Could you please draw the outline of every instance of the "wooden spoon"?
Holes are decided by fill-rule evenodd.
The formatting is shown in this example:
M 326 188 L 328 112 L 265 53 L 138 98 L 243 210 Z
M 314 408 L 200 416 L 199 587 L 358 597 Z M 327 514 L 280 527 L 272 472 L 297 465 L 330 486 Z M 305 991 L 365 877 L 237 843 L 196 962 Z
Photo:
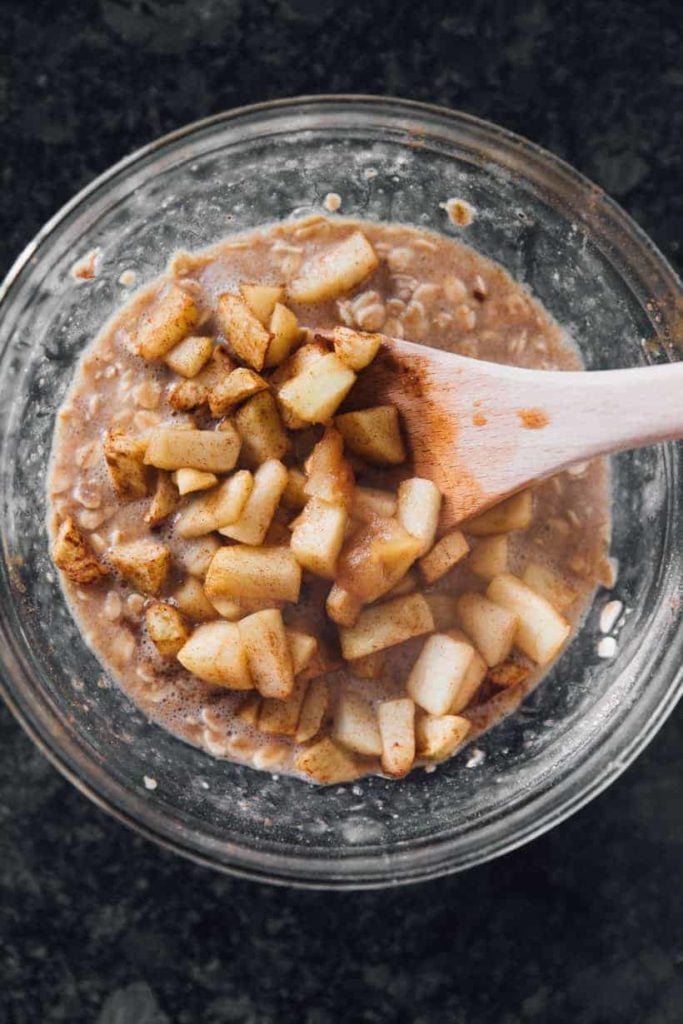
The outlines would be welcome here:
M 530 370 L 471 359 L 384 335 L 382 348 L 372 365 L 362 373 L 352 395 L 355 408 L 391 402 L 399 408 L 413 455 L 415 473 L 433 480 L 444 494 L 442 526 L 453 526 L 530 484 L 598 455 L 683 437 L 683 362 L 649 367 L 591 372 L 565 372 Z

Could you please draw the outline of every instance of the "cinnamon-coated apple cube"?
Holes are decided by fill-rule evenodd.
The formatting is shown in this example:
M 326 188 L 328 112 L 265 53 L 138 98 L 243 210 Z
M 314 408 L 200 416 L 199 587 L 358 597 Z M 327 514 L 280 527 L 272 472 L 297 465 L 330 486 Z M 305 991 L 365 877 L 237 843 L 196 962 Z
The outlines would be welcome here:
M 289 441 L 281 420 L 274 397 L 270 392 L 264 391 L 247 400 L 235 413 L 234 422 L 242 441 L 241 455 L 246 464 L 252 467 L 260 465 L 270 459 L 281 459 L 289 449 Z
M 517 615 L 498 604 L 478 593 L 470 592 L 461 595 L 457 600 L 457 610 L 461 627 L 482 655 L 488 666 L 496 665 L 508 656 L 513 645 L 518 624 Z
M 270 333 L 253 313 L 243 298 L 225 293 L 219 297 L 216 316 L 221 329 L 228 341 L 230 347 L 238 359 L 259 371 L 263 368 L 266 354 L 271 338 Z
M 268 384 L 259 374 L 247 367 L 238 367 L 217 383 L 208 393 L 208 401 L 211 415 L 216 418 L 225 414 L 238 404 L 267 389 Z
M 182 616 L 177 608 L 165 602 L 155 602 L 145 610 L 145 620 L 148 635 L 162 656 L 167 657 L 175 656 L 188 639 L 188 631 Z
M 487 597 L 516 616 L 518 624 L 514 639 L 515 644 L 537 664 L 546 665 L 555 657 L 568 638 L 571 628 L 569 622 L 543 597 L 535 592 L 521 580 L 510 574 L 504 574 L 491 581 L 487 590 Z
M 181 613 L 193 622 L 209 621 L 217 618 L 216 611 L 204 592 L 202 585 L 196 577 L 188 576 L 176 589 L 173 594 L 177 606 Z
M 484 537 L 477 542 L 468 559 L 468 565 L 472 572 L 486 580 L 491 580 L 496 576 L 506 572 L 508 564 L 508 549 L 509 543 L 507 533 Z
M 328 737 L 324 737 L 313 745 L 304 749 L 297 757 L 294 763 L 295 769 L 315 781 L 324 785 L 337 784 L 354 780 L 363 775 L 366 767 L 363 762 Z
M 171 555 L 169 549 L 162 543 L 149 539 L 142 539 L 111 548 L 108 554 L 109 559 L 119 573 L 138 591 L 152 595 L 158 595 L 165 585 L 171 567 Z
M 496 686 L 505 687 L 511 687 L 519 684 L 525 681 L 531 674 L 530 669 L 513 661 L 506 661 L 490 669 L 487 676 L 488 680 Z
M 352 517 L 363 521 L 367 521 L 375 516 L 386 518 L 393 518 L 397 511 L 397 500 L 395 495 L 389 491 L 361 486 L 356 486 L 354 491 L 351 512 Z
M 431 584 L 448 572 L 469 553 L 469 546 L 461 530 L 453 530 L 440 539 L 419 561 L 419 568 L 426 583 Z
M 278 301 L 273 309 L 268 326 L 271 336 L 271 341 L 266 355 L 265 366 L 269 368 L 280 365 L 288 356 L 293 346 L 299 338 L 300 330 L 297 318 L 289 308 Z
M 355 382 L 356 376 L 335 354 L 330 353 L 316 360 L 306 369 L 289 380 L 280 387 L 278 396 L 280 405 L 284 410 L 306 423 L 328 423 Z
M 412 700 L 407 697 L 394 700 L 384 701 L 377 706 L 377 715 L 382 745 L 381 763 L 382 769 L 387 775 L 394 777 L 402 777 L 410 771 L 415 759 L 415 706 Z
M 423 709 L 434 715 L 443 715 L 449 712 L 464 679 L 474 653 L 474 649 L 471 644 L 457 640 L 445 634 L 434 634 L 427 639 L 418 658 L 409 675 L 406 688 L 408 695 Z
M 284 385 L 309 369 L 313 364 L 329 354 L 329 347 L 321 340 L 316 340 L 300 347 L 276 369 L 269 379 L 269 383 L 277 395 L 280 413 L 286 428 L 293 430 L 300 430 L 309 426 L 308 422 L 300 417 L 291 409 L 279 401 L 279 394 Z
M 339 358 L 357 373 L 367 367 L 374 359 L 378 352 L 382 342 L 382 335 L 352 330 L 346 327 L 336 327 L 333 332 L 333 341 L 334 349 Z
M 418 758 L 433 761 L 441 761 L 451 756 L 464 742 L 471 730 L 471 724 L 468 719 L 450 714 L 442 716 L 436 716 L 422 713 L 417 715 L 415 727 L 416 741 L 416 754 Z
M 406 596 L 395 598 L 380 605 L 363 610 L 354 626 L 339 628 L 342 656 L 348 661 L 403 642 L 413 637 L 432 632 L 435 627 L 429 606 L 421 594 L 412 594 Z
M 176 285 L 171 285 L 162 292 L 142 315 L 137 326 L 134 337 L 137 350 L 142 358 L 150 361 L 162 358 L 191 332 L 198 325 L 200 314 L 197 305 L 192 297 Z
M 281 600 L 296 602 L 299 597 L 301 582 L 301 567 L 290 550 L 284 547 L 252 547 L 244 545 L 231 545 L 217 549 L 207 573 L 204 588 L 210 601 L 217 597 L 252 598 L 277 601 Z
M 127 434 L 120 430 L 109 430 L 105 436 L 103 447 L 104 455 L 112 485 L 118 498 L 124 501 L 135 500 L 146 496 L 148 492 L 147 471 L 144 464 L 147 441 Z
M 337 581 L 342 588 L 350 592 L 364 603 L 369 603 L 385 595 L 406 573 L 417 557 L 421 548 L 421 542 L 406 531 L 397 520 L 375 517 L 370 521 L 358 524 L 346 541 L 339 556 L 337 570 Z
M 363 607 L 362 601 L 353 594 L 335 583 L 332 587 L 326 599 L 326 613 L 331 620 L 339 625 L 346 626 L 353 626 L 357 620 Z
M 164 360 L 167 366 L 174 372 L 188 379 L 195 378 L 210 359 L 214 345 L 213 337 L 191 335 L 180 342 L 165 356 Z
M 208 402 L 209 393 L 235 369 L 235 364 L 222 346 L 214 345 L 210 358 L 205 366 L 194 378 L 183 381 L 169 388 L 168 397 L 169 404 L 177 411 L 189 411 L 197 408 Z
M 318 647 L 318 642 L 315 637 L 302 631 L 290 628 L 286 628 L 286 634 L 289 647 L 293 670 L 295 677 L 309 665 Z
M 327 427 L 321 439 L 314 447 L 305 464 L 307 478 L 304 487 L 305 494 L 335 504 L 341 504 L 348 510 L 352 506 L 355 495 L 355 483 L 353 469 L 344 455 L 344 444 L 342 436 L 335 428 Z
M 254 485 L 254 479 L 250 471 L 240 470 L 226 479 L 216 488 L 206 495 L 193 499 L 181 513 L 174 527 L 180 537 L 187 538 L 199 537 L 238 521 Z
M 429 606 L 432 613 L 435 625 L 435 629 L 441 632 L 448 630 L 455 626 L 458 620 L 457 603 L 457 599 L 454 595 L 439 593 L 425 593 L 424 596 Z
M 256 687 L 263 696 L 285 700 L 291 695 L 294 685 L 294 674 L 291 656 L 281 612 L 275 609 L 269 609 L 252 614 L 240 620 L 238 626 L 240 634 L 247 656 L 250 673 Z
M 291 549 L 301 566 L 319 576 L 334 579 L 338 556 L 344 540 L 347 517 L 346 509 L 341 505 L 333 505 L 312 497 L 297 520 L 291 536 Z
M 383 748 L 376 713 L 369 703 L 356 694 L 349 692 L 341 694 L 335 709 L 332 736 L 335 741 L 347 749 L 362 756 L 371 757 L 381 755 Z
M 449 710 L 450 715 L 457 715 L 469 705 L 474 696 L 481 686 L 487 674 L 488 666 L 479 652 L 474 650 L 470 663 L 462 680 Z M 464 632 L 456 628 L 448 630 L 447 635 L 453 639 L 470 644 L 469 639 Z
M 420 541 L 420 555 L 425 555 L 433 545 L 438 523 L 442 499 L 441 492 L 431 480 L 415 477 L 401 483 L 398 490 L 398 499 L 397 518 L 406 530 Z
M 532 520 L 533 501 L 531 490 L 526 490 L 517 493 L 497 504 L 480 515 L 468 521 L 461 526 L 464 532 L 473 536 L 485 536 L 529 528 Z
M 240 293 L 252 313 L 263 325 L 267 325 L 276 305 L 282 298 L 284 294 L 284 287 L 256 284 L 245 284 L 240 285 Z
M 187 467 L 212 473 L 226 473 L 233 469 L 237 461 L 240 448 L 240 438 L 236 430 L 228 423 L 227 428 L 219 431 L 190 429 L 158 428 L 151 432 L 144 459 L 145 463 L 161 469 L 173 471 Z
M 252 490 L 249 494 L 238 519 L 220 529 L 220 533 L 244 544 L 259 545 L 263 543 L 283 492 L 288 482 L 288 472 L 282 463 L 274 459 L 270 459 L 262 464 L 254 474 Z
M 176 549 L 175 556 L 180 566 L 190 575 L 203 580 L 214 556 L 220 545 L 218 540 L 213 534 L 185 540 L 183 544 Z
M 291 301 L 299 303 L 318 303 L 335 298 L 354 287 L 376 270 L 379 264 L 378 258 L 371 244 L 360 231 L 355 231 L 342 241 L 317 253 L 304 263 L 296 277 L 287 287 L 287 292 Z
M 406 451 L 401 434 L 398 410 L 392 405 L 382 405 L 339 415 L 335 418 L 335 425 L 342 435 L 347 446 L 352 452 L 368 462 L 379 465 L 398 465 L 406 460 Z
M 177 653 L 177 659 L 190 673 L 211 684 L 234 690 L 245 690 L 252 689 L 254 685 L 249 672 L 247 657 L 237 625 L 223 621 L 204 623 L 196 628 L 189 639 Z
M 248 725 L 256 726 L 257 724 L 262 702 L 260 694 L 257 691 L 253 690 L 245 695 L 235 713 L 235 716 Z
M 108 569 L 99 562 L 86 539 L 74 523 L 72 517 L 67 517 L 60 526 L 52 546 L 52 557 L 58 568 L 62 570 L 71 581 L 80 584 L 88 584 L 99 580 L 103 577 L 108 575 Z
M 175 471 L 173 475 L 173 481 L 180 496 L 190 493 L 207 490 L 215 486 L 218 482 L 218 478 L 215 474 L 186 467 Z
M 300 712 L 295 738 L 297 743 L 306 743 L 317 735 L 321 728 L 329 706 L 329 688 L 324 678 L 316 678 L 310 681 Z
M 418 589 L 420 582 L 416 572 L 410 568 L 401 579 L 387 592 L 386 597 L 394 597 L 412 593 Z
M 524 569 L 522 576 L 523 581 L 533 590 L 549 601 L 557 610 L 562 611 L 570 606 L 576 600 L 577 592 L 556 572 L 547 565 L 537 562 L 529 562 Z M 507 566 L 500 571 L 506 571 Z
M 162 470 L 158 470 L 154 494 L 148 510 L 145 516 L 145 522 L 151 527 L 157 526 L 176 510 L 179 500 L 179 494 L 170 474 Z
M 258 721 L 258 730 L 267 735 L 281 735 L 292 736 L 296 734 L 298 722 L 309 682 L 303 681 L 296 681 L 290 694 L 286 699 L 267 697 L 262 700 Z
M 307 478 L 305 473 L 295 467 L 288 469 L 288 481 L 281 498 L 281 503 L 289 509 L 293 509 L 299 511 L 303 509 L 308 500 L 308 496 L 305 491 L 305 487 Z
M 366 679 L 370 679 L 374 680 L 382 678 L 384 668 L 386 661 L 386 650 L 381 650 L 365 656 L 348 661 L 347 664 L 348 670 L 356 676 Z

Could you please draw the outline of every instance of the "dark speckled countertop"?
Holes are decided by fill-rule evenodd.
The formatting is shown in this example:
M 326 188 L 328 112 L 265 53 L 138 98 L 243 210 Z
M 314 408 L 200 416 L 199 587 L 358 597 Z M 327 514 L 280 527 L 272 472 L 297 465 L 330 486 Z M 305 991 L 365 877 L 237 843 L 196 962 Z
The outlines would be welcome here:
M 57 775 L 2 708 L 0 721 L 0 1021 L 7 1024 L 335 1024 L 402 1021 L 411 1024 L 681 1024 L 683 1012 L 683 713 L 676 712 L 645 754 L 611 789 L 561 827 L 520 851 L 462 876 L 399 891 L 325 895 L 260 886 L 219 876 L 161 851 L 106 817 Z M 443 2 L 318 0 L 4 0 L 0 5 L 0 149 L 2 156 L 0 259 L 3 272 L 40 225 L 79 188 L 124 154 L 183 123 L 231 106 L 285 95 L 334 91 L 386 93 L 442 103 L 497 121 L 565 157 L 619 200 L 680 269 L 682 235 L 683 52 L 680 0 L 639 3 L 557 0 Z

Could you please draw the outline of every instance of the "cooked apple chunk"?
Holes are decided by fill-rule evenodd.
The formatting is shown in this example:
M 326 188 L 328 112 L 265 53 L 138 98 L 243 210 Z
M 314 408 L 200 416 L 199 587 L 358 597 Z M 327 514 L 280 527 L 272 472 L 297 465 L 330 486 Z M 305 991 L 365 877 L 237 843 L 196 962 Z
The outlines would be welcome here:
M 164 356 L 180 342 L 197 326 L 200 317 L 199 310 L 193 298 L 179 287 L 172 285 L 159 295 L 153 304 L 141 317 L 135 333 L 135 343 L 140 356 L 148 361 L 160 359 Z
M 377 715 L 382 744 L 381 765 L 384 772 L 391 777 L 401 777 L 407 774 L 413 764 L 415 757 L 415 706 L 412 700 L 407 697 L 394 700 L 384 701 L 377 706 Z
M 180 549 L 176 551 L 176 557 L 179 564 L 188 574 L 196 578 L 204 579 L 213 558 L 220 545 L 218 539 L 212 535 L 207 535 L 186 540 Z
M 295 467 L 288 470 L 288 482 L 281 499 L 282 504 L 289 509 L 293 509 L 299 511 L 303 509 L 308 500 L 308 496 L 305 491 L 306 480 L 307 480 L 305 473 Z
M 318 647 L 318 640 L 313 636 L 299 630 L 287 628 L 286 633 L 295 677 L 299 675 L 310 663 Z
M 239 290 L 244 300 L 252 313 L 263 325 L 267 325 L 276 305 L 282 298 L 284 294 L 284 287 L 256 284 L 241 284 Z
M 258 721 L 258 730 L 267 735 L 278 735 L 295 736 L 297 729 L 298 723 L 308 684 L 306 681 L 296 681 L 290 695 L 285 699 L 267 697 L 262 700 Z
M 271 599 L 235 598 L 211 596 L 210 601 L 214 609 L 221 617 L 233 622 L 237 622 L 247 616 L 259 611 L 281 608 L 283 602 Z
M 510 574 L 504 574 L 491 581 L 487 590 L 487 597 L 516 617 L 518 624 L 514 639 L 515 644 L 537 664 L 546 665 L 556 656 L 568 637 L 571 629 L 569 622 L 543 597 L 535 592 L 521 580 Z
M 508 557 L 508 538 L 506 534 L 500 534 L 484 537 L 478 541 L 471 553 L 468 561 L 468 565 L 472 572 L 484 579 L 490 580 L 507 571 Z
M 410 568 L 405 574 L 387 593 L 386 597 L 393 597 L 413 593 L 419 588 L 420 582 L 416 572 Z
M 226 351 L 221 346 L 214 346 L 208 363 L 193 379 L 185 380 L 173 386 L 168 393 L 169 404 L 177 411 L 188 411 L 198 408 L 208 402 L 209 393 L 235 369 L 235 364 Z
M 449 710 L 450 715 L 457 715 L 470 704 L 472 699 L 482 684 L 487 674 L 488 666 L 479 652 L 474 650 L 470 663 L 462 680 Z M 469 644 L 469 638 L 460 629 L 448 629 L 447 635 L 455 640 Z
M 304 264 L 297 276 L 287 287 L 288 296 L 294 303 L 315 303 L 333 299 L 356 286 L 377 268 L 379 261 L 370 243 L 360 231 L 355 231 L 341 242 L 316 254 Z
M 294 676 L 292 660 L 281 612 L 275 608 L 254 613 L 240 620 L 238 626 L 240 635 L 247 657 L 251 676 L 256 687 L 263 696 L 285 700 L 291 695 L 294 687 Z
M 343 783 L 357 779 L 365 773 L 366 765 L 328 737 L 324 737 L 316 743 L 305 749 L 299 754 L 294 763 L 295 769 L 319 783 L 326 785 Z
M 511 496 L 480 515 L 463 524 L 462 528 L 464 532 L 474 536 L 487 536 L 493 534 L 498 534 L 528 528 L 532 520 L 532 509 L 533 503 L 531 490 L 525 490 Z
M 493 666 L 504 660 L 508 656 L 513 645 L 518 624 L 517 615 L 498 604 L 477 593 L 469 592 L 460 596 L 457 600 L 458 615 L 462 628 L 482 655 L 488 666 Z
M 380 756 L 383 750 L 377 717 L 372 707 L 359 696 L 351 692 L 341 694 L 336 706 L 332 736 L 335 741 L 350 751 L 367 757 Z
M 445 634 L 434 634 L 428 638 L 410 673 L 406 687 L 408 695 L 422 708 L 433 715 L 443 715 L 447 713 L 454 702 L 459 689 L 465 677 L 474 653 L 474 649 L 471 644 L 452 638 Z
M 417 557 L 421 548 L 420 541 L 407 532 L 397 520 L 375 517 L 370 521 L 358 524 L 346 541 L 339 556 L 337 570 L 337 583 L 364 603 L 370 603 L 385 595 L 406 573 Z
M 238 519 L 232 523 L 221 528 L 219 532 L 226 536 L 245 544 L 258 545 L 263 543 L 283 492 L 288 482 L 288 472 L 280 461 L 272 459 L 263 463 L 256 472 L 253 479 L 253 488 L 249 494 Z
M 250 471 L 240 470 L 222 482 L 219 487 L 207 494 L 192 500 L 179 516 L 175 527 L 178 535 L 184 538 L 198 537 L 212 532 L 238 520 L 253 488 L 254 479 Z
M 433 546 L 429 552 L 420 559 L 419 568 L 426 583 L 431 584 L 448 572 L 469 553 L 469 546 L 461 530 L 454 530 L 443 537 Z
M 351 513 L 352 517 L 363 521 L 367 521 L 375 516 L 386 518 L 393 518 L 397 511 L 397 500 L 395 495 L 389 491 L 367 487 L 357 486 L 354 491 Z
M 145 620 L 148 635 L 162 656 L 167 657 L 175 656 L 188 639 L 188 631 L 181 615 L 177 608 L 165 602 L 155 602 L 145 610 Z
M 193 622 L 209 621 L 217 618 L 217 613 L 213 606 L 204 593 L 202 585 L 197 578 L 189 576 L 175 589 L 173 596 L 177 606 L 181 613 Z
M 169 473 L 159 469 L 157 476 L 155 491 L 144 521 L 151 527 L 157 526 L 176 510 L 179 499 L 178 491 Z
M 335 418 L 335 425 L 342 435 L 349 450 L 366 461 L 379 465 L 398 465 L 406 460 L 406 451 L 401 434 L 398 411 L 394 405 L 382 405 L 340 415 Z
M 216 473 L 226 473 L 233 469 L 237 461 L 240 448 L 240 439 L 236 430 L 230 425 L 228 429 L 218 431 L 190 429 L 158 428 L 151 432 L 145 456 L 145 463 L 159 468 L 171 471 L 189 467 L 198 470 Z
M 111 482 L 117 497 L 124 501 L 134 500 L 144 497 L 148 494 L 147 470 L 144 463 L 147 441 L 127 434 L 120 430 L 109 430 L 105 436 L 103 450 Z
M 339 625 L 346 626 L 354 626 L 362 610 L 363 602 L 353 594 L 334 583 L 326 599 L 326 613 L 331 620 Z
M 334 579 L 338 557 L 344 540 L 347 517 L 346 509 L 341 505 L 334 505 L 316 498 L 311 498 L 296 522 L 291 538 L 291 550 L 303 568 L 325 578 Z
M 265 366 L 269 368 L 280 365 L 288 356 L 293 346 L 297 342 L 300 332 L 298 321 L 294 313 L 279 301 L 274 308 L 268 325 L 271 336 L 271 341 L 266 355 Z
M 569 607 L 576 599 L 577 593 L 561 576 L 548 566 L 537 562 L 529 562 L 525 567 L 522 577 L 523 581 L 533 590 L 549 601 L 556 608 L 561 611 Z M 500 571 L 505 573 L 507 565 Z
M 264 378 L 254 371 L 246 367 L 238 367 L 215 385 L 208 394 L 208 399 L 211 415 L 216 418 L 223 415 L 240 403 L 267 389 L 268 385 Z
M 335 352 L 343 362 L 357 373 L 368 366 L 373 361 L 379 350 L 382 340 L 381 335 L 377 334 L 358 332 L 345 327 L 336 327 L 333 332 L 333 343 Z
M 355 382 L 356 376 L 335 354 L 331 353 L 315 360 L 305 369 L 284 383 L 279 389 L 278 397 L 281 407 L 289 414 L 308 424 L 329 422 Z
M 264 600 L 283 600 L 293 602 L 298 600 L 301 583 L 301 567 L 290 550 L 284 547 L 251 547 L 244 545 L 230 545 L 217 550 L 209 567 L 205 582 L 205 590 L 209 601 L 216 597 L 253 598 Z
M 249 672 L 247 657 L 237 624 L 221 621 L 206 623 L 197 627 L 189 639 L 177 654 L 177 659 L 189 672 L 208 683 L 234 690 L 251 690 L 254 685 Z
M 442 499 L 441 492 L 431 480 L 415 477 L 402 482 L 398 490 L 398 501 L 397 518 L 407 532 L 420 541 L 419 555 L 425 555 L 433 545 L 438 523 Z
M 218 478 L 215 474 L 190 468 L 184 467 L 176 471 L 173 475 L 173 482 L 177 489 L 179 495 L 183 496 L 190 493 L 207 490 L 215 486 L 218 482 Z
M 237 410 L 234 419 L 235 425 L 242 440 L 241 455 L 244 462 L 252 468 L 272 459 L 281 459 L 289 449 L 289 440 L 280 418 L 275 400 L 270 392 L 264 391 L 251 398 Z
M 94 582 L 108 575 L 108 569 L 99 562 L 88 543 L 80 531 L 75 525 L 71 517 L 67 517 L 59 528 L 52 547 L 52 556 L 57 567 L 63 571 L 69 579 L 78 584 L 86 584 Z
M 195 378 L 203 368 L 210 358 L 214 347 L 214 340 L 210 337 L 194 335 L 187 337 L 173 348 L 164 358 L 166 365 L 174 372 L 186 378 Z
M 304 743 L 309 741 L 317 735 L 321 728 L 329 706 L 329 689 L 325 680 L 321 678 L 311 679 L 300 712 L 295 738 L 297 743 Z
M 344 456 L 344 444 L 342 436 L 335 428 L 327 427 L 320 441 L 314 447 L 305 464 L 307 478 L 303 488 L 306 496 L 320 498 L 327 502 L 344 506 L 347 510 L 351 508 L 355 495 L 355 484 L 353 471 L 351 466 Z
M 499 687 L 510 687 L 515 686 L 525 681 L 531 674 L 530 669 L 513 661 L 506 661 L 490 669 L 487 675 L 490 682 Z
M 109 559 L 119 573 L 138 591 L 155 596 L 159 594 L 165 585 L 171 565 L 171 555 L 169 549 L 162 543 L 149 539 L 142 539 L 112 548 L 109 552 Z
M 468 719 L 450 714 L 438 717 L 430 714 L 418 714 L 415 726 L 417 757 L 425 760 L 440 761 L 450 757 L 462 744 L 471 730 L 471 724 Z
M 221 295 L 218 301 L 217 318 L 221 328 L 237 358 L 246 363 L 259 372 L 264 366 L 265 358 L 271 339 L 270 333 L 253 313 L 245 301 L 240 297 L 225 293 Z
M 402 597 L 395 598 L 380 605 L 365 609 L 354 626 L 339 628 L 342 656 L 348 661 L 400 643 L 413 637 L 432 632 L 435 627 L 429 606 L 421 594 L 413 594 Z

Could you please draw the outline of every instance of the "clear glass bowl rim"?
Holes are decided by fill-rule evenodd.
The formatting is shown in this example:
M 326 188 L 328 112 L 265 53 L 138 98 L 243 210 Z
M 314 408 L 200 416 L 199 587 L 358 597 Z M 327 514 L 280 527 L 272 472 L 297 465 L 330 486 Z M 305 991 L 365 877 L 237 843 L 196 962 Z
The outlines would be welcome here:
M 84 764 L 74 739 L 49 728 L 47 706 L 41 708 L 38 696 L 22 685 L 22 667 L 13 650 L 7 622 L 0 621 L 4 642 L 1 652 L 0 694 L 29 737 L 62 774 L 99 807 L 150 840 L 196 862 L 246 878 L 308 888 L 360 889 L 423 881 L 479 864 L 520 847 L 566 819 L 609 786 L 633 761 L 663 725 L 683 692 L 683 659 L 665 659 L 671 675 L 654 712 L 644 721 L 638 720 L 637 704 L 609 740 L 609 749 L 593 750 L 575 771 L 510 814 L 482 829 L 475 849 L 457 851 L 462 839 L 439 837 L 375 854 L 311 857 L 303 847 L 301 854 L 279 853 L 231 844 L 227 860 L 224 847 L 221 858 L 194 846 L 186 836 L 171 835 L 151 804 L 133 804 L 132 794 L 117 786 L 95 764 Z M 144 159 L 209 128 L 242 121 L 245 128 L 273 115 L 283 118 L 308 111 L 332 118 L 335 112 L 348 116 L 360 110 L 394 119 L 404 116 L 415 134 L 455 132 L 479 152 L 495 151 L 495 161 L 501 163 L 501 149 L 507 166 L 541 187 L 549 185 L 568 196 L 590 195 L 599 205 L 601 234 L 609 239 L 617 268 L 620 250 L 632 254 L 663 310 L 676 309 L 683 298 L 682 282 L 651 240 L 621 208 L 588 179 L 559 158 L 515 133 L 469 114 L 430 104 L 397 98 L 367 95 L 336 94 L 294 97 L 239 107 L 190 123 L 149 143 L 116 163 L 79 192 L 45 224 L 14 262 L 0 286 L 0 307 L 11 295 L 12 287 L 61 223 L 74 211 Z

